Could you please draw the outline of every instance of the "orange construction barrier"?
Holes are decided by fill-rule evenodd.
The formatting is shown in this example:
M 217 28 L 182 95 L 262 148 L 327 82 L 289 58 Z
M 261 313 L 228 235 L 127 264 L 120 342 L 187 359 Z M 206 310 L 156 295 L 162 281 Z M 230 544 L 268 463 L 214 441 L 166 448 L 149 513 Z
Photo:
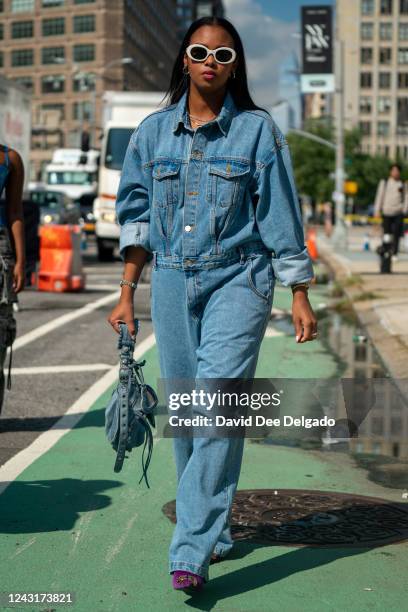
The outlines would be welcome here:
M 82 268 L 81 241 L 81 231 L 79 226 L 65 225 L 49 225 L 40 227 L 40 263 L 38 273 L 38 281 L 37 286 L 40 291 L 60 292 L 77 291 L 85 288 L 85 275 Z
M 307 233 L 307 237 L 306 244 L 309 255 L 313 261 L 315 261 L 319 258 L 317 246 L 316 241 L 316 230 L 314 229 L 309 229 Z

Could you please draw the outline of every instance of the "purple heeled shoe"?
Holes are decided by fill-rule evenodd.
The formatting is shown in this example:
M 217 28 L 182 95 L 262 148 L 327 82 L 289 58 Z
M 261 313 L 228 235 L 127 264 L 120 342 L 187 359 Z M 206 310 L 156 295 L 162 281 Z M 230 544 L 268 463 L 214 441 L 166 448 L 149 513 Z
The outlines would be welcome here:
M 204 578 L 198 575 L 188 571 L 184 570 L 177 570 L 172 573 L 172 585 L 174 589 L 179 590 L 183 590 L 188 593 L 193 593 L 198 592 L 202 589 L 204 582 Z

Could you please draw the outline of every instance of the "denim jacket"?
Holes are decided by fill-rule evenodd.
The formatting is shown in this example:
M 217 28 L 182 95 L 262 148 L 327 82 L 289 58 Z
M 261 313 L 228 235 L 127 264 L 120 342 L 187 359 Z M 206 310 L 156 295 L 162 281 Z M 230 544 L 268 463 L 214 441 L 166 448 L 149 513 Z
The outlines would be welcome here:
M 133 132 L 125 156 L 116 203 L 117 220 L 120 226 L 120 252 L 123 260 L 126 246 L 141 246 L 165 266 L 193 269 L 222 265 L 231 253 L 242 245 L 261 245 L 271 253 L 274 274 L 285 286 L 312 279 L 314 275 L 312 263 L 305 246 L 301 214 L 287 140 L 266 111 L 238 109 L 229 90 L 225 95 L 221 111 L 215 119 L 195 130 L 190 127 L 186 105 L 187 90 L 177 103 L 158 110 L 147 116 Z

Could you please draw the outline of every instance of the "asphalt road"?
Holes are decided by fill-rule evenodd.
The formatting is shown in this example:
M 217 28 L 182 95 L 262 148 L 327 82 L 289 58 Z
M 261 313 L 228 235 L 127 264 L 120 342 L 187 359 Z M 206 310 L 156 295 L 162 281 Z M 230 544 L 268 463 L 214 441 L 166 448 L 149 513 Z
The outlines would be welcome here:
M 93 240 L 88 240 L 88 248 L 83 255 L 83 263 L 86 276 L 86 290 L 79 293 L 59 293 L 39 292 L 29 287 L 19 295 L 19 311 L 15 313 L 17 324 L 17 338 L 13 347 L 12 374 L 12 390 L 6 390 L 3 408 L 0 418 L 0 466 L 28 446 L 39 434 L 53 425 L 74 403 L 80 396 L 118 362 L 117 337 L 106 320 L 117 299 L 123 264 L 119 259 L 111 263 L 98 263 Z M 142 322 L 138 337 L 138 343 L 152 333 L 149 298 L 150 286 L 142 282 L 138 288 L 137 315 Z M 7 374 L 8 355 L 4 366 Z

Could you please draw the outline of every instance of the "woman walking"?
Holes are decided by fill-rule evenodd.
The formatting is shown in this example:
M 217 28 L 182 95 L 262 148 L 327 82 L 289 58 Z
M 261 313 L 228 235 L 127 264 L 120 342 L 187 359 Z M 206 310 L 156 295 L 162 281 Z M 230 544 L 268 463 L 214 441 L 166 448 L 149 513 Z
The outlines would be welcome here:
M 16 333 L 16 322 L 13 315 L 13 302 L 17 301 L 16 294 L 24 288 L 25 264 L 25 255 L 22 195 L 24 180 L 24 168 L 20 155 L 14 150 L 5 145 L 0 145 L 0 414 L 2 410 L 4 395 L 4 374 L 3 370 L 7 349 L 14 341 Z M 11 382 L 10 376 L 11 358 L 10 354 L 8 389 Z
M 308 284 L 313 277 L 313 268 L 305 246 L 301 217 L 288 147 L 284 137 L 268 113 L 254 104 L 248 90 L 243 46 L 235 27 L 224 18 L 204 17 L 192 23 L 184 38 L 173 68 L 169 89 L 170 103 L 144 119 L 132 135 L 125 159 L 116 204 L 120 227 L 120 253 L 125 262 L 120 301 L 110 314 L 109 322 L 118 333 L 118 322 L 123 320 L 134 334 L 134 291 L 145 261 L 152 257 L 151 298 L 152 320 L 158 347 L 162 379 L 190 379 L 254 378 L 260 345 L 270 316 L 276 276 L 293 291 L 293 317 L 297 343 L 313 340 L 317 334 L 317 322 L 307 297 Z M 208 579 L 210 562 L 225 557 L 233 546 L 229 523 L 233 498 L 240 473 L 244 441 L 242 437 L 184 437 L 174 437 L 174 450 L 178 484 L 176 502 L 177 521 L 169 551 L 169 570 L 174 588 L 199 590 Z

